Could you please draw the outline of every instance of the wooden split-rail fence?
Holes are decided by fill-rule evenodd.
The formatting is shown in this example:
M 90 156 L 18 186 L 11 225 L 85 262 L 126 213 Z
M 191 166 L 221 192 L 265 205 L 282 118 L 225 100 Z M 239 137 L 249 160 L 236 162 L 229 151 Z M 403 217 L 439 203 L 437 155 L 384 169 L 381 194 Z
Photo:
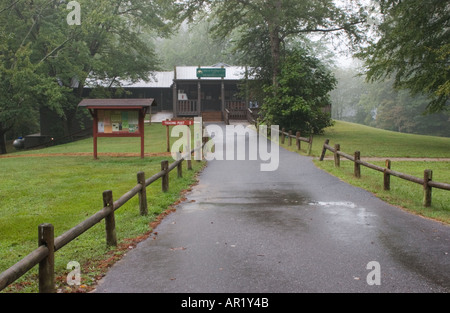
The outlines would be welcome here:
M 432 200 L 432 188 L 437 188 L 445 190 L 450 190 L 450 184 L 433 181 L 432 176 L 433 172 L 429 169 L 425 169 L 423 178 L 417 177 L 396 171 L 391 169 L 391 160 L 387 159 L 385 162 L 385 167 L 378 166 L 361 160 L 361 156 L 360 151 L 355 151 L 353 156 L 341 151 L 340 144 L 335 144 L 334 147 L 329 145 L 329 139 L 326 139 L 323 145 L 320 161 L 323 161 L 327 150 L 333 152 L 335 167 L 340 167 L 340 158 L 341 156 L 349 160 L 354 162 L 354 177 L 359 178 L 361 177 L 361 165 L 366 167 L 383 173 L 383 184 L 384 190 L 390 190 L 390 176 L 394 176 L 423 186 L 423 203 L 424 207 L 430 207 Z
M 295 139 L 297 148 L 299 150 L 301 150 L 301 141 L 305 142 L 309 144 L 307 150 L 309 156 L 311 153 L 312 145 L 313 141 L 313 137 L 312 133 L 309 137 L 301 137 L 301 132 L 299 131 L 298 130 L 294 136 L 293 133 L 290 129 L 287 133 L 284 127 L 280 132 L 281 138 L 281 144 L 285 144 L 286 136 L 288 139 L 288 146 L 292 146 L 292 140 Z
M 167 192 L 169 188 L 169 174 L 172 170 L 177 169 L 177 177 L 182 177 L 182 162 L 187 158 L 187 166 L 188 170 L 192 170 L 191 158 L 186 157 L 190 154 L 182 155 L 178 151 L 177 156 L 177 160 L 170 164 L 167 160 L 161 162 L 161 171 L 146 179 L 144 172 L 137 172 L 137 185 L 120 197 L 118 200 L 114 201 L 112 191 L 108 190 L 103 192 L 103 208 L 95 214 L 56 238 L 54 236 L 54 225 L 45 223 L 38 226 L 38 248 L 33 251 L 14 265 L 0 274 L 0 291 L 4 289 L 25 274 L 35 266 L 39 264 L 39 271 L 38 276 L 40 293 L 53 293 L 56 291 L 55 286 L 55 277 L 54 266 L 55 252 L 57 251 L 103 220 L 105 220 L 106 244 L 109 246 L 117 246 L 117 239 L 115 227 L 115 217 L 114 212 L 135 196 L 139 195 L 139 209 L 141 215 L 148 215 L 146 187 L 161 178 L 162 192 Z M 197 141 L 196 148 L 190 151 L 191 155 L 204 146 Z M 203 138 L 203 144 L 207 141 Z

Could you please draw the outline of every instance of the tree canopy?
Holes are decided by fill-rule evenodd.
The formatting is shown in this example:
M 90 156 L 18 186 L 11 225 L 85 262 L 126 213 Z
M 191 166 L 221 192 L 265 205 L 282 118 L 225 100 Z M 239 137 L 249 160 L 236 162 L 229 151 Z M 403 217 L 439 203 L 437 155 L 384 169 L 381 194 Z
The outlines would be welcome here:
M 149 72 L 158 69 L 158 60 L 147 34 L 163 36 L 169 34 L 173 27 L 168 22 L 168 14 L 172 13 L 173 2 L 158 0 L 153 1 L 137 0 L 133 1 L 111 0 L 79 0 L 81 11 L 81 25 L 69 25 L 67 17 L 71 12 L 65 1 L 31 0 L 0 0 L 0 76 L 1 80 L 0 113 L 0 153 L 5 153 L 4 133 L 8 131 L 20 128 L 20 125 L 32 125 L 37 123 L 40 108 L 45 107 L 57 113 L 67 125 L 76 122 L 77 106 L 81 96 L 83 87 L 88 76 L 94 81 L 98 79 L 113 85 L 119 78 L 132 80 L 149 78 Z M 144 34 L 143 29 L 151 30 Z M 79 87 L 74 92 L 73 87 Z
M 211 30 L 218 36 L 225 37 L 237 31 L 241 36 L 241 40 L 237 40 L 237 50 L 248 52 L 253 47 L 248 45 L 250 38 L 262 39 L 262 34 L 266 38 L 266 49 L 270 52 L 270 64 L 264 64 L 270 66 L 273 84 L 277 85 L 277 78 L 281 71 L 283 53 L 282 48 L 290 38 L 306 34 L 335 34 L 348 37 L 350 43 L 356 45 L 362 41 L 365 35 L 361 29 L 365 24 L 367 16 L 362 5 L 357 1 L 353 1 L 353 10 L 339 6 L 332 0 L 232 0 L 226 1 L 202 0 L 184 0 L 181 18 L 194 18 L 198 12 L 203 12 L 214 17 L 217 22 Z
M 300 49 L 293 49 L 288 54 L 283 63 L 279 77 L 278 86 L 269 85 L 265 88 L 266 94 L 262 108 L 263 117 L 262 122 L 272 125 L 279 125 L 288 129 L 301 131 L 303 133 L 310 133 L 318 134 L 322 132 L 324 128 L 333 125 L 329 114 L 323 110 L 326 106 L 331 106 L 329 92 L 335 88 L 336 81 L 331 71 L 319 60 L 313 56 L 309 55 L 307 51 Z M 272 91 L 276 88 L 276 92 Z
M 366 61 L 368 67 L 367 76 L 370 81 L 386 79 L 392 76 L 395 88 L 408 89 L 415 95 L 426 94 L 429 98 L 428 112 L 436 112 L 449 109 L 450 85 L 450 7 L 448 1 L 436 0 L 411 0 L 407 1 L 391 0 L 379 0 L 382 21 L 378 29 L 378 40 L 369 45 L 359 57 Z

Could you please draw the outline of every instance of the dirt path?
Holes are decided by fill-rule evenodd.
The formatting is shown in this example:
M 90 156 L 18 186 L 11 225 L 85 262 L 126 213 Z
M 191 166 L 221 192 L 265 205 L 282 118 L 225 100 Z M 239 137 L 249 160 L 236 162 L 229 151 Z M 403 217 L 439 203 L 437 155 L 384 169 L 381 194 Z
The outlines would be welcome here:
M 392 158 L 386 157 L 365 157 L 360 160 L 367 161 L 384 161 L 388 159 L 392 161 L 399 161 L 420 162 L 425 161 L 446 162 L 450 162 L 450 158 L 418 158 L 398 157 L 390 157 Z M 328 156 L 323 159 L 325 160 L 333 160 L 333 157 Z M 343 158 L 340 159 L 343 160 L 347 160 L 349 159 Z
M 76 153 L 60 153 L 38 154 L 14 154 L 0 155 L 0 159 L 3 158 L 8 158 L 31 157 L 49 157 L 72 156 L 91 156 L 94 154 L 91 152 L 80 152 Z M 98 153 L 98 156 L 125 157 L 139 157 L 141 153 Z M 144 156 L 148 157 L 171 156 L 171 154 L 167 152 L 163 152 L 161 153 L 145 153 Z

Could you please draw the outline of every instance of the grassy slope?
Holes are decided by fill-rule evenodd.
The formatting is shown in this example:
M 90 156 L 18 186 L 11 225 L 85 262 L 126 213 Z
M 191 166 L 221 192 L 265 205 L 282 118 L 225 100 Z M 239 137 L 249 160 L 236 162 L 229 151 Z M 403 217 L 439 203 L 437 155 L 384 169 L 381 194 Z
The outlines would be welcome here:
M 361 152 L 361 157 L 414 157 L 418 158 L 422 157 L 433 158 L 450 158 L 450 138 L 446 137 L 438 137 L 401 133 L 379 129 L 357 124 L 340 121 L 336 121 L 335 126 L 326 129 L 325 134 L 314 137 L 313 150 L 313 155 L 319 156 L 325 139 L 330 139 L 330 145 L 340 144 L 341 150 L 349 154 L 353 154 L 357 150 Z M 330 151 L 326 153 L 330 156 Z
M 352 155 L 356 150 L 361 151 L 361 159 L 368 157 L 393 158 L 397 157 L 422 158 L 450 158 L 450 138 L 406 134 L 383 130 L 348 122 L 336 121 L 335 126 L 328 128 L 323 135 L 314 137 L 312 155 L 316 157 L 320 156 L 325 139 L 330 139 L 330 146 L 339 143 L 342 151 Z M 450 191 L 433 188 L 432 208 L 424 208 L 422 204 L 422 186 L 391 176 L 391 191 L 383 191 L 383 174 L 361 166 L 362 176 L 361 180 L 353 177 L 353 163 L 341 157 L 341 168 L 334 168 L 334 161 L 326 160 L 322 162 L 315 160 L 316 165 L 332 174 L 349 183 L 368 190 L 389 203 L 402 207 L 411 212 L 435 219 L 450 224 Z M 394 160 L 391 169 L 418 177 L 423 177 L 423 170 L 428 169 L 433 169 L 433 180 L 446 183 L 450 183 L 450 162 L 439 161 L 441 162 L 422 161 L 416 162 Z M 370 163 L 384 166 L 384 162 L 370 161 Z M 284 146 L 293 151 L 297 150 L 295 146 L 287 147 L 287 140 Z M 327 151 L 326 156 L 332 157 L 332 153 Z M 302 148 L 306 150 L 307 144 L 303 143 Z
M 1 175 L 0 186 L 0 273 L 36 248 L 37 226 L 41 223 L 53 223 L 56 237 L 81 222 L 102 208 L 102 191 L 111 189 L 115 200 L 136 185 L 136 173 L 142 170 L 148 177 L 160 171 L 160 162 L 164 159 L 174 162 L 170 157 L 147 157 L 143 159 L 136 157 L 102 157 L 98 160 L 93 160 L 92 156 L 51 156 L 47 157 L 25 157 L 0 159 L 0 171 Z M 139 216 L 138 197 L 134 198 L 116 212 L 116 229 L 119 243 L 125 239 L 142 235 L 149 230 L 149 224 L 155 217 L 178 199 L 182 191 L 195 181 L 195 174 L 204 164 L 199 162 L 192 162 L 195 171 L 187 171 L 184 164 L 183 178 L 177 179 L 175 170 L 171 172 L 169 193 L 162 193 L 159 180 L 147 188 L 149 215 L 145 217 Z M 56 254 L 56 268 L 57 274 L 63 273 L 68 262 L 76 261 L 83 265 L 88 260 L 101 260 L 109 250 L 105 245 L 104 223 L 100 223 L 60 250 Z M 99 145 L 99 152 L 140 152 L 139 139 L 101 138 Z M 165 142 L 165 128 L 159 124 L 146 126 L 146 152 L 164 152 L 166 147 Z M 29 152 L 22 152 L 17 154 L 42 153 L 92 152 L 92 138 L 68 144 Z M 33 281 L 24 291 L 36 291 L 36 285 Z M 85 277 L 83 283 L 89 283 L 93 277 Z M 35 276 L 36 268 L 30 273 Z M 94 275 L 95 269 L 88 269 Z M 88 271 L 85 267 L 81 273 Z
M 136 138 L 132 137 L 128 138 L 104 138 L 100 137 L 98 140 L 98 152 L 127 153 L 140 153 L 140 138 Z M 78 153 L 80 152 L 93 153 L 93 141 L 91 137 L 68 144 L 60 145 L 41 149 L 22 151 L 14 151 L 9 155 L 20 155 L 46 153 L 46 154 L 57 153 Z M 154 123 L 150 125 L 146 123 L 145 128 L 145 153 L 151 153 L 164 152 L 166 149 L 166 127 L 161 125 L 160 123 Z

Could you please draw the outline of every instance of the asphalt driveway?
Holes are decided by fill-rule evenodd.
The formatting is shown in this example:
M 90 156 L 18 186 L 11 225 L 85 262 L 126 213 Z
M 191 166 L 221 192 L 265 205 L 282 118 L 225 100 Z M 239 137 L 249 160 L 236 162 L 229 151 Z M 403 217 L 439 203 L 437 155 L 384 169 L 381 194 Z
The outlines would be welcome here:
M 111 269 L 97 287 L 96 292 L 227 293 L 240 293 L 367 292 L 450 292 L 450 227 L 406 212 L 383 202 L 364 190 L 352 186 L 316 168 L 310 158 L 279 148 L 279 168 L 275 171 L 261 171 L 261 160 L 211 160 L 199 177 L 199 182 L 187 196 L 187 200 L 176 207 L 176 212 L 166 217 L 156 230 L 158 234 L 139 244 Z M 248 138 L 240 133 L 234 140 L 248 142 Z M 217 135 L 218 143 L 233 140 Z

